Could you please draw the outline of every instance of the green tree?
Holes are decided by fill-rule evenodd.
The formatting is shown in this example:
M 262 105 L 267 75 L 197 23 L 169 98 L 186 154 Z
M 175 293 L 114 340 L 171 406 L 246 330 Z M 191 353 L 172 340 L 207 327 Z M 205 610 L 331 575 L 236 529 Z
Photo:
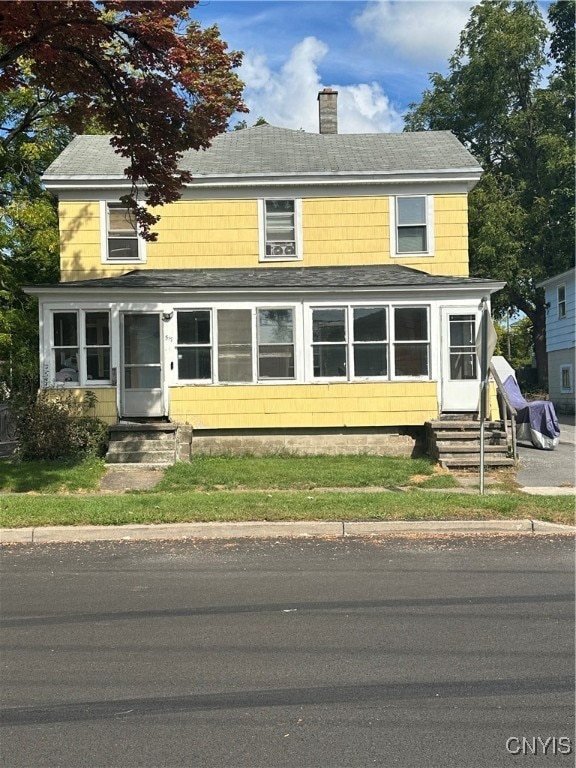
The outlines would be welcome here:
M 549 8 L 550 35 L 535 2 L 511 2 L 507 0 L 484 0 L 474 7 L 469 21 L 461 35 L 459 46 L 450 60 L 448 75 L 431 74 L 432 87 L 424 92 L 420 105 L 413 104 L 406 118 L 406 130 L 450 130 L 472 151 L 486 172 L 469 197 L 470 275 L 503 279 L 507 287 L 495 297 L 494 310 L 500 317 L 511 309 L 523 311 L 531 323 L 535 355 L 540 383 L 545 384 L 547 368 L 544 295 L 536 286 L 539 281 L 572 267 L 574 260 L 574 198 L 573 169 L 574 125 L 574 0 L 561 0 Z M 547 81 L 542 77 L 546 66 L 553 69 Z
M 0 384 L 7 382 L 14 391 L 37 385 L 37 304 L 21 290 L 23 285 L 58 281 L 59 242 L 56 203 L 41 186 L 41 175 L 76 133 L 110 133 L 115 151 L 126 159 L 126 173 L 134 186 L 125 201 L 134 208 L 144 238 L 155 239 L 151 228 L 158 218 L 149 208 L 177 199 L 189 175 L 178 171 L 178 162 L 185 150 L 205 148 L 223 130 L 234 111 L 246 111 L 241 96 L 242 84 L 233 70 L 240 64 L 241 54 L 228 51 L 216 27 L 204 29 L 189 17 L 198 0 L 156 0 L 152 2 L 131 2 L 127 0 L 79 0 L 75 2 L 4 0 L 0 5 Z M 137 206 L 138 195 L 145 197 L 148 207 Z

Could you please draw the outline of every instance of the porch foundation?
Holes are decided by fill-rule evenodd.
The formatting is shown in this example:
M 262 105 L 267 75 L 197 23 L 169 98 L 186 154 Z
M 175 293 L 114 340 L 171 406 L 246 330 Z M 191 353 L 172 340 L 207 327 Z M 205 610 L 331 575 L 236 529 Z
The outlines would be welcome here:
M 232 430 L 228 431 L 194 430 L 192 434 L 191 447 L 191 455 L 234 455 L 249 454 L 262 456 L 286 453 L 297 455 L 357 455 L 364 454 L 382 456 L 402 456 L 409 457 L 423 455 L 426 451 L 426 437 L 424 427 L 407 427 L 405 428 L 370 428 L 285 430 Z

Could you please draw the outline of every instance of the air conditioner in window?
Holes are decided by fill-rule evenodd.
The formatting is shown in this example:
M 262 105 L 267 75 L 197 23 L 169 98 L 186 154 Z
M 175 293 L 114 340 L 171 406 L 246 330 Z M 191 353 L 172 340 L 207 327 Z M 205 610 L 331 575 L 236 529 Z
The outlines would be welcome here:
M 270 255 L 277 256 L 295 256 L 296 252 L 295 243 L 283 243 L 281 244 L 275 244 L 270 247 L 269 251 Z

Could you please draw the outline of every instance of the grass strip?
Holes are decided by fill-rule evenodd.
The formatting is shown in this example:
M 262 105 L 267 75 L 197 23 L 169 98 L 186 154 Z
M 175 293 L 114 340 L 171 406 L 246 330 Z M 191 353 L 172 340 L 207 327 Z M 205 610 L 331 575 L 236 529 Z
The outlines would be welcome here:
M 108 525 L 222 521 L 359 520 L 409 520 L 508 519 L 535 518 L 546 521 L 568 524 L 574 524 L 574 499 L 570 497 L 543 496 L 533 497 L 522 494 L 506 493 L 482 496 L 478 495 L 411 490 L 402 492 L 309 492 L 305 491 L 283 492 L 215 492 L 147 493 L 100 496 L 16 495 L 0 496 L 0 526 L 7 527 L 62 525 Z

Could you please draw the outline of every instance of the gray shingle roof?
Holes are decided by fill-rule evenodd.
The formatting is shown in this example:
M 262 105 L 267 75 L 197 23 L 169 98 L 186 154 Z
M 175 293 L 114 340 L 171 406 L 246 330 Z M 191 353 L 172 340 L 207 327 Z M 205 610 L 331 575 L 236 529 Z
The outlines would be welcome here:
M 198 290 L 270 289 L 285 290 L 367 288 L 408 287 L 423 288 L 484 286 L 491 282 L 483 278 L 469 278 L 431 275 L 412 268 L 395 265 L 369 265 L 365 266 L 269 268 L 271 267 L 226 269 L 136 270 L 120 276 L 68 282 L 48 287 L 71 291 L 88 288 L 129 291 L 134 290 L 179 290 L 183 292 Z
M 481 169 L 476 160 L 449 131 L 366 134 L 316 134 L 264 125 L 218 135 L 207 150 L 185 152 L 180 167 L 197 176 L 224 176 L 235 175 L 359 173 L 366 174 L 452 170 L 467 170 L 478 173 Z M 115 153 L 109 142 L 110 136 L 94 135 L 83 135 L 76 137 L 46 171 L 45 178 L 80 176 L 121 176 L 129 162 Z

